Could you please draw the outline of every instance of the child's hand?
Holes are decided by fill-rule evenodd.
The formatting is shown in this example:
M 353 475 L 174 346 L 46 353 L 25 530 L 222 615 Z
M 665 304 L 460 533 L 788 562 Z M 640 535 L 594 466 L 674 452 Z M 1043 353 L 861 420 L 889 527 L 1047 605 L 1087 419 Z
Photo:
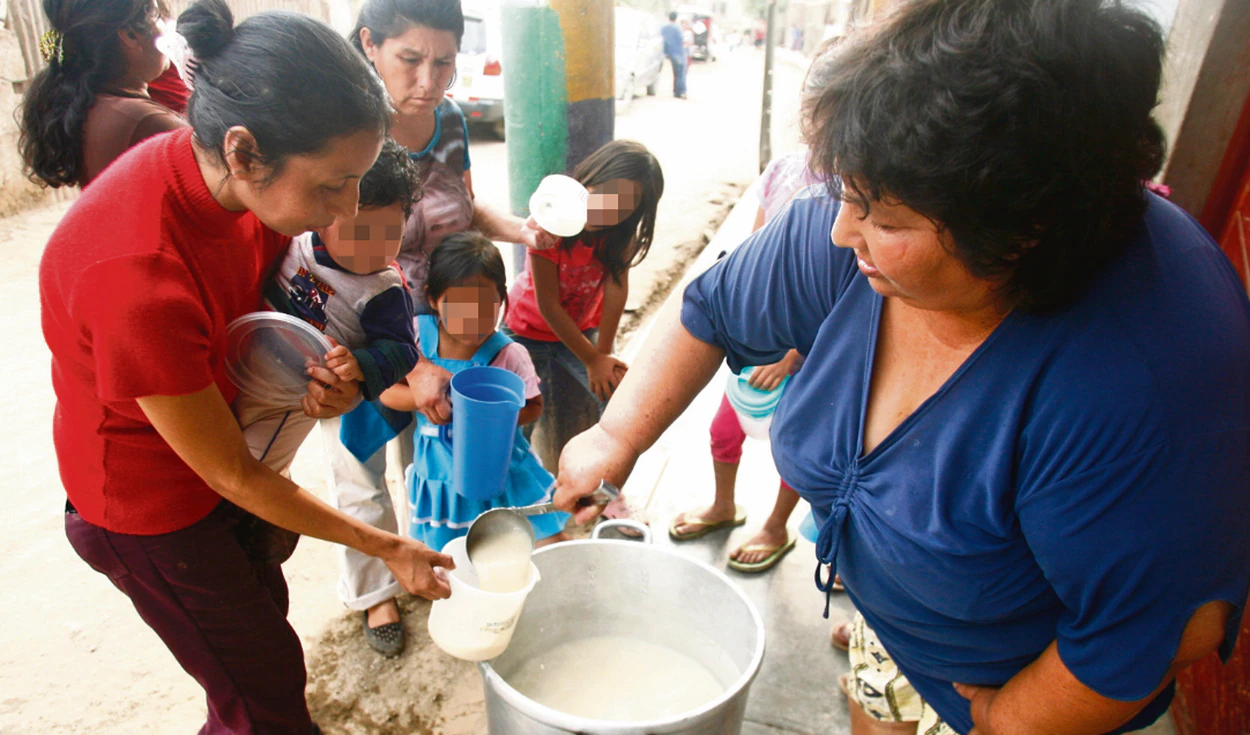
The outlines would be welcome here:
M 357 360 L 345 346 L 338 345 L 331 339 L 334 346 L 325 356 L 326 365 L 341 381 L 362 381 L 364 377 Z
M 522 242 L 527 248 L 537 250 L 545 250 L 550 249 L 556 245 L 558 238 L 542 229 L 531 215 L 522 226 L 521 233 Z
M 602 401 L 608 401 L 628 369 L 628 365 L 622 361 L 610 355 L 601 354 L 587 365 L 591 390 Z
M 778 362 L 770 365 L 758 366 L 754 369 L 748 379 L 748 384 L 752 387 L 762 391 L 774 391 L 790 373 L 792 362 L 787 359 Z

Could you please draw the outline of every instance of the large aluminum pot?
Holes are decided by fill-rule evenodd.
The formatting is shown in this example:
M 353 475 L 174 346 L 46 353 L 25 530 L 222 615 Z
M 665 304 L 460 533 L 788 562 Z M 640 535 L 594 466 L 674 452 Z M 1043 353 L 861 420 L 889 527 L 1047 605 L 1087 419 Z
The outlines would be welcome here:
M 750 599 L 722 573 L 705 564 L 666 549 L 629 541 L 595 539 L 557 544 L 536 551 L 533 560 L 543 579 L 529 596 L 509 649 L 497 659 L 479 664 L 484 683 L 490 735 L 737 735 L 741 732 L 750 686 L 760 668 L 765 646 L 765 631 L 761 617 Z M 722 695 L 701 708 L 671 719 L 645 722 L 613 722 L 589 719 L 556 711 L 532 701 L 507 684 L 528 659 L 563 642 L 602 635 L 632 636 L 676 651 L 703 663 L 728 686 Z

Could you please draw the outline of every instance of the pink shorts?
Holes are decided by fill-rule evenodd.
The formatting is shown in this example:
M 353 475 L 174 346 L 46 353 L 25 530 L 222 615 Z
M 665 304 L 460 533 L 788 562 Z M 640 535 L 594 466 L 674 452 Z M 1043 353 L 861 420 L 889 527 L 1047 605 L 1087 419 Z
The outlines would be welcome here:
M 747 437 L 727 396 L 723 396 L 720 406 L 712 421 L 710 429 L 712 458 L 715 462 L 727 464 L 738 464 L 741 459 L 743 445 Z M 783 480 L 781 485 L 786 488 L 790 488 Z

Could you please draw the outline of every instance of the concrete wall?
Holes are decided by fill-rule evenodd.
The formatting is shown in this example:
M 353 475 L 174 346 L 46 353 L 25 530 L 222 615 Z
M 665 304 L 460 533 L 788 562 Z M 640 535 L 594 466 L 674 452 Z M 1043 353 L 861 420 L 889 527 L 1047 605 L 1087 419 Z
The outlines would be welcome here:
M 51 197 L 47 191 L 31 183 L 24 175 L 23 166 L 18 150 L 19 131 L 15 116 L 22 97 L 15 89 L 15 84 L 20 85 L 26 78 L 26 66 L 14 31 L 5 24 L 0 22 L 0 217 L 5 217 L 27 208 L 49 201 Z
M 1161 103 L 1155 114 L 1169 141 L 1170 155 L 1161 180 L 1172 188 L 1174 201 L 1196 216 L 1201 214 L 1250 89 L 1250 3 L 1245 0 L 1186 0 L 1179 5 L 1169 37 Z

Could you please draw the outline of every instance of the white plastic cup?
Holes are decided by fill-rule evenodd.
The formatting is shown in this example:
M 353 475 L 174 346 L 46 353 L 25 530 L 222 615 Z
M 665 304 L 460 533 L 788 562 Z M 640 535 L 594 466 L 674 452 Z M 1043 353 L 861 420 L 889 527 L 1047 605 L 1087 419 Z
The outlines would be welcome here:
M 545 177 L 531 197 L 529 203 L 530 213 L 542 229 L 558 237 L 566 238 L 575 236 L 582 232 L 587 222 L 588 198 L 588 191 L 579 181 L 567 176 L 556 174 Z
M 537 567 L 531 563 L 529 580 L 524 588 L 512 593 L 490 593 L 479 589 L 477 576 L 465 550 L 465 537 L 459 537 L 445 545 L 442 552 L 453 557 L 457 569 L 446 572 L 452 592 L 451 597 L 433 602 L 428 621 L 428 630 L 434 643 L 446 653 L 458 659 L 475 662 L 492 659 L 502 654 L 509 645 L 526 598 L 541 578 Z

